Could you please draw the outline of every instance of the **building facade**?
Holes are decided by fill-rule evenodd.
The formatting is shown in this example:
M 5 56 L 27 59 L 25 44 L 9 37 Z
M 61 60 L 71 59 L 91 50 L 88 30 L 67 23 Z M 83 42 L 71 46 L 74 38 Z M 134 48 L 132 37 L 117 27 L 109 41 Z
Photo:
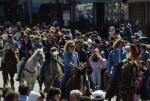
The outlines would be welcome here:
M 137 23 L 138 24 L 140 29 L 144 32 L 145 35 L 150 36 L 150 0 L 129 0 L 128 2 L 129 16 L 129 20 L 134 23 Z

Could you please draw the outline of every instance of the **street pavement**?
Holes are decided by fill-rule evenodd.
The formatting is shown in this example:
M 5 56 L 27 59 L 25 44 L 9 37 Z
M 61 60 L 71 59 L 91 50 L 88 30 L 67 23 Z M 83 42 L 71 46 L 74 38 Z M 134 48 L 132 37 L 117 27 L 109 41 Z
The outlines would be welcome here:
M 17 74 L 15 74 L 14 80 L 15 90 L 18 91 L 19 83 L 19 82 L 15 80 L 17 76 Z M 3 83 L 2 72 L 0 70 L 0 88 L 3 88 Z M 36 91 L 39 91 L 39 86 L 37 81 L 34 87 L 35 92 Z M 10 84 L 9 85 L 10 87 Z

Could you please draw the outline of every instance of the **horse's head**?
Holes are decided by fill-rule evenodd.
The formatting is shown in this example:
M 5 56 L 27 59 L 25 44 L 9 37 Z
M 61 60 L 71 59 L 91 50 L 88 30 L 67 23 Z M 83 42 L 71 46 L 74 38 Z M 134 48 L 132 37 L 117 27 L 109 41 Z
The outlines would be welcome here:
M 57 49 L 58 48 L 53 47 L 55 48 L 53 48 L 50 50 L 51 58 L 51 62 L 56 63 L 58 62 L 59 53 Z
M 45 56 L 43 50 L 44 49 L 38 49 L 37 51 L 37 55 L 39 63 L 42 64 L 43 64 L 43 63 L 45 60 Z

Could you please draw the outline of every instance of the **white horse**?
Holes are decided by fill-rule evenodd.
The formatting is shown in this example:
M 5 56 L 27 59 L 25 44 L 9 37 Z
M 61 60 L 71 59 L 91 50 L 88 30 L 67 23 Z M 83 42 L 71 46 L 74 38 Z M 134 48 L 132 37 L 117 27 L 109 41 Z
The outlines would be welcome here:
M 21 81 L 25 81 L 27 84 L 30 90 L 32 90 L 34 87 L 35 83 L 37 79 L 40 68 L 40 64 L 42 64 L 44 62 L 45 56 L 43 52 L 43 49 L 37 49 L 34 53 L 28 60 L 25 65 L 25 66 L 22 72 L 24 76 L 21 78 Z M 24 82 L 20 82 L 20 84 L 22 83 Z

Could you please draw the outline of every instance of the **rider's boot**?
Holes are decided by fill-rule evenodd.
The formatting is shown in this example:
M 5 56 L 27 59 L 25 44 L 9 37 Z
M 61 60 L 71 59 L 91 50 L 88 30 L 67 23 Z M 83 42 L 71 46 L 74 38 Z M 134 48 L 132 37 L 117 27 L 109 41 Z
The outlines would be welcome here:
M 16 81 L 20 81 L 21 77 L 21 71 L 17 76 Z

